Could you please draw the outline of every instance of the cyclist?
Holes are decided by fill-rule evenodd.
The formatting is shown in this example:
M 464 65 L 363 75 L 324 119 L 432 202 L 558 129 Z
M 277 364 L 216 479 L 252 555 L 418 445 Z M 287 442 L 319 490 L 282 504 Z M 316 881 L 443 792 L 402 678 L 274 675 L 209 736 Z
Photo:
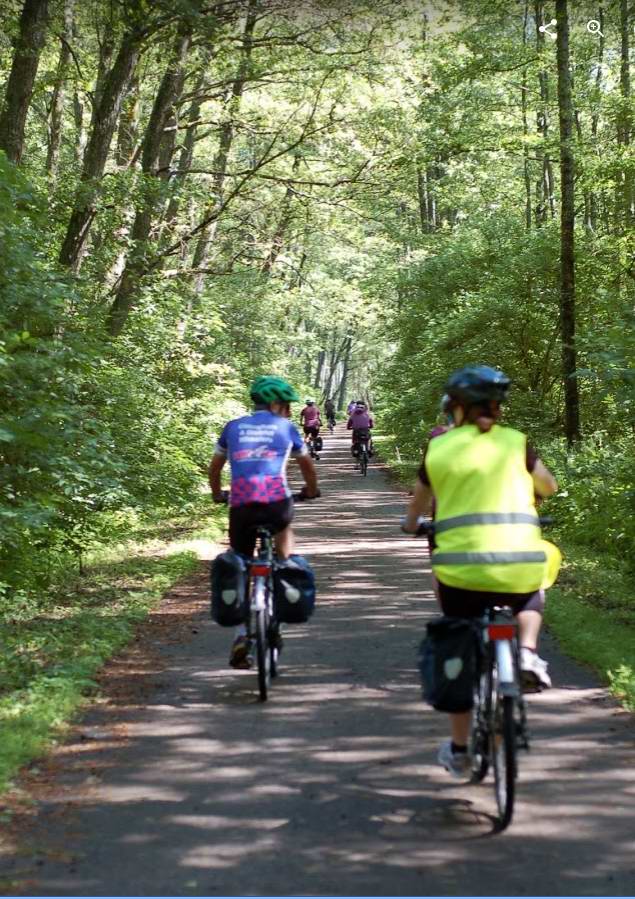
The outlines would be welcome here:
M 303 490 L 308 499 L 319 495 L 315 468 L 297 428 L 290 420 L 290 403 L 300 401 L 294 388 L 278 376 L 267 375 L 256 379 L 249 389 L 254 406 L 253 413 L 228 422 L 222 430 L 209 467 L 209 481 L 215 503 L 226 502 L 226 495 L 221 488 L 221 472 L 228 459 L 231 467 L 231 489 L 229 495 L 229 543 L 235 551 L 249 557 L 253 556 L 258 527 L 267 526 L 273 534 L 278 558 L 285 559 L 294 551 L 294 537 L 291 525 L 293 515 L 293 501 L 286 477 L 286 466 L 289 455 L 296 459 L 305 482 Z M 236 631 L 229 664 L 236 668 L 250 667 L 249 648 L 245 626 L 240 626 Z
M 327 398 L 325 402 L 324 408 L 327 421 L 329 425 L 335 426 L 336 420 L 336 413 L 334 401 L 330 398 Z
M 316 449 L 320 451 L 319 431 L 322 423 L 320 410 L 314 399 L 311 398 L 306 400 L 305 405 L 300 414 L 300 420 L 303 426 L 305 438 L 307 442 L 310 436 L 314 437 L 316 444 Z
M 433 498 L 436 503 L 436 548 L 432 555 L 432 569 L 438 583 L 440 605 L 445 616 L 480 617 L 490 605 L 503 604 L 511 606 L 518 618 L 521 678 L 525 689 L 543 689 L 551 686 L 546 663 L 536 652 L 544 605 L 544 588 L 553 584 L 559 568 L 560 554 L 556 547 L 540 538 L 534 498 L 554 495 L 558 484 L 519 431 L 496 424 L 511 381 L 502 372 L 486 366 L 469 366 L 452 373 L 445 387 L 455 427 L 429 441 L 403 528 L 414 534 L 419 516 L 430 511 Z M 469 773 L 470 762 L 467 751 L 472 712 L 451 714 L 451 738 L 441 745 L 437 759 L 454 777 L 461 778 Z
M 372 416 L 369 412 L 365 402 L 361 401 L 357 401 L 353 410 L 350 414 L 347 424 L 347 429 L 352 430 L 351 454 L 356 458 L 359 453 L 359 444 L 362 439 L 368 440 L 368 455 L 372 456 L 372 442 L 370 438 L 370 431 L 374 426 L 374 421 Z

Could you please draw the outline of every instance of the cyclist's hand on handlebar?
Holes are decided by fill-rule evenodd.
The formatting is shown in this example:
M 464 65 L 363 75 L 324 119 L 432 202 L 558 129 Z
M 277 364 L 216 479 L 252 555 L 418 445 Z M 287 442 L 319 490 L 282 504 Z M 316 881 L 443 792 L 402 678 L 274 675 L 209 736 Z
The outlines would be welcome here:
M 229 490 L 223 490 L 219 493 L 213 495 L 213 499 L 214 503 L 219 504 L 228 504 L 229 498 Z
M 402 520 L 401 525 L 401 532 L 414 536 L 417 534 L 418 528 L 418 520 L 407 517 Z
M 423 536 L 430 536 L 434 530 L 434 524 L 432 520 L 422 517 L 414 519 L 410 516 L 408 516 L 402 521 L 401 530 L 405 533 L 416 537 Z

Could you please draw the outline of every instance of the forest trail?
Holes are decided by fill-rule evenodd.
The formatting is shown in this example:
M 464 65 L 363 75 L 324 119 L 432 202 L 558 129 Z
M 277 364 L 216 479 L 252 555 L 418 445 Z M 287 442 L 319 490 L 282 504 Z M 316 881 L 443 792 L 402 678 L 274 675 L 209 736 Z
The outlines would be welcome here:
M 424 543 L 404 537 L 397 531 L 405 497 L 379 465 L 373 463 L 365 480 L 352 469 L 346 432 L 339 430 L 326 443 L 319 469 L 324 497 L 297 510 L 298 549 L 310 557 L 318 576 L 319 606 L 311 623 L 287 629 L 282 672 L 266 705 L 256 702 L 255 674 L 226 667 L 231 634 L 209 621 L 205 576 L 181 589 L 181 599 L 195 606 L 184 643 L 153 640 L 157 671 L 143 700 L 112 698 L 92 708 L 75 730 L 76 740 L 57 750 L 52 763 L 58 774 L 39 798 L 36 820 L 24 837 L 25 854 L 0 863 L 0 878 L 22 880 L 24 895 L 625 895 L 635 891 L 635 765 L 633 717 L 621 711 L 589 673 L 562 656 L 547 638 L 543 644 L 556 688 L 530 700 L 532 753 L 522 755 L 517 813 L 510 830 L 492 836 L 493 792 L 490 785 L 466 786 L 454 782 L 436 765 L 436 750 L 447 721 L 421 703 L 415 655 L 426 618 L 436 613 Z

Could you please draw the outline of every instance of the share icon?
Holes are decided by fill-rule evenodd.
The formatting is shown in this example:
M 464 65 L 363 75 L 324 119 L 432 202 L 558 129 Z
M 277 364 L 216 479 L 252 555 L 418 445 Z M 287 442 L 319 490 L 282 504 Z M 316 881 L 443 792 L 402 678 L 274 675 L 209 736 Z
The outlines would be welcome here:
M 547 34 L 555 40 L 558 36 L 551 31 L 550 32 L 549 28 L 557 25 L 557 19 L 553 18 L 550 22 L 544 25 L 539 25 L 539 31 L 543 33 Z

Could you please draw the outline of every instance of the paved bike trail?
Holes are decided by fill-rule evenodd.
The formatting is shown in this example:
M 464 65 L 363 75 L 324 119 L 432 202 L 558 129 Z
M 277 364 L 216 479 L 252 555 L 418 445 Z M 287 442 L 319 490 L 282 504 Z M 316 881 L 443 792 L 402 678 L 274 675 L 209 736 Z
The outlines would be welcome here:
M 319 606 L 311 623 L 287 629 L 282 673 L 267 704 L 257 703 L 254 673 L 233 671 L 226 666 L 231 635 L 208 620 L 205 574 L 173 592 L 166 602 L 165 615 L 180 603 L 194 604 L 185 642 L 155 641 L 152 660 L 122 666 L 128 680 L 153 672 L 141 701 L 111 688 L 109 697 L 90 711 L 53 758 L 54 780 L 40 793 L 33 824 L 24 838 L 24 855 L 0 860 L 0 874 L 22 880 L 22 895 L 208 895 L 632 895 L 635 890 L 635 750 L 633 718 L 615 705 L 591 674 L 565 658 L 548 639 L 542 644 L 557 687 L 530 701 L 532 753 L 522 755 L 517 812 L 506 833 L 493 834 L 494 803 L 490 780 L 479 786 L 456 784 L 435 763 L 437 743 L 445 735 L 446 719 L 420 702 L 415 652 L 427 617 L 436 613 L 425 546 L 397 531 L 406 496 L 375 462 L 364 479 L 352 469 L 346 433 L 341 428 L 326 441 L 319 467 L 324 499 L 297 509 L 299 548 L 311 558 L 318 576 Z

